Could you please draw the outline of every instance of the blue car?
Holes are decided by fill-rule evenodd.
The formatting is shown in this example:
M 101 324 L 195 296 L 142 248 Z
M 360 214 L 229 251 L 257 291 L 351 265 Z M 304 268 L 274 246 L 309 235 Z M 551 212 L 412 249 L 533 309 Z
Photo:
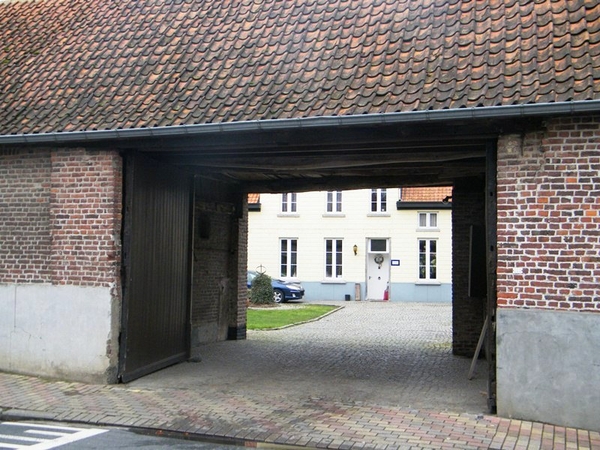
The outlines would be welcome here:
M 299 300 L 303 298 L 305 291 L 301 284 L 278 279 L 272 278 L 272 284 L 274 295 L 274 303 L 283 303 L 292 300 Z M 253 280 L 259 274 L 254 271 L 247 271 L 247 287 L 251 288 Z

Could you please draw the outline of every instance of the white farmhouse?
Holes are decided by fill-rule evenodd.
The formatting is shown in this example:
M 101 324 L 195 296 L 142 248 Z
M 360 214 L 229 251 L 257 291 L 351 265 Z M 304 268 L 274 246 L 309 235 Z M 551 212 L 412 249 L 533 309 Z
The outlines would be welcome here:
M 305 289 L 305 300 L 343 300 L 452 302 L 452 244 L 451 187 L 416 188 L 370 189 L 272 194 L 249 194 L 248 270 L 264 271 L 273 277 L 301 281 Z

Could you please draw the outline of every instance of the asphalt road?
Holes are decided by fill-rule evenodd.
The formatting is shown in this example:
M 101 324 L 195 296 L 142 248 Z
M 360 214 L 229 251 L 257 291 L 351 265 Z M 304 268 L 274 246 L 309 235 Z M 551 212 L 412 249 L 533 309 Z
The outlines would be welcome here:
M 230 450 L 243 449 L 244 447 L 197 441 L 174 436 L 143 434 L 126 429 L 82 426 L 70 424 L 56 423 L 20 422 L 0 422 L 0 449 L 41 450 L 59 449 L 66 450 L 120 449 L 124 450 L 141 448 L 153 450 L 166 449 L 185 450 L 189 449 L 220 450 Z

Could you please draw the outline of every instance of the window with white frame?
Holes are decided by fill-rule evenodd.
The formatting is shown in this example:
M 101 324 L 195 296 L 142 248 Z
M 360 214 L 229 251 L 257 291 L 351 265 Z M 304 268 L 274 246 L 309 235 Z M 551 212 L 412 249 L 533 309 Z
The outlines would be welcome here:
M 325 239 L 325 278 L 342 278 L 342 247 L 343 249 L 342 239 Z
M 387 189 L 371 189 L 371 212 L 387 212 Z
M 285 277 L 297 277 L 297 239 L 282 238 L 280 241 L 280 276 Z
M 326 204 L 326 211 L 329 213 L 342 212 L 342 191 L 327 191 Z
M 284 213 L 293 213 L 297 212 L 297 193 L 282 193 L 281 211 Z
M 437 240 L 433 239 L 418 239 L 419 257 L 419 280 L 437 280 Z
M 424 229 L 428 228 L 431 229 L 438 229 L 438 216 L 437 212 L 420 212 L 418 215 L 418 227 Z

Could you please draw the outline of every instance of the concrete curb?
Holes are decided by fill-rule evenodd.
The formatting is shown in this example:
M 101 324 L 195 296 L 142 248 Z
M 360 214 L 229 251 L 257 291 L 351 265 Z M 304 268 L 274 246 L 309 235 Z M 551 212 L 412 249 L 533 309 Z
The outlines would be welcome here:
M 250 330 L 254 332 L 282 330 L 285 329 L 298 326 L 309 323 L 318 321 L 344 308 L 344 306 L 340 306 L 323 304 L 311 304 L 311 305 L 326 306 L 332 306 L 336 308 L 316 318 L 291 324 L 273 328 L 267 328 L 259 330 Z

